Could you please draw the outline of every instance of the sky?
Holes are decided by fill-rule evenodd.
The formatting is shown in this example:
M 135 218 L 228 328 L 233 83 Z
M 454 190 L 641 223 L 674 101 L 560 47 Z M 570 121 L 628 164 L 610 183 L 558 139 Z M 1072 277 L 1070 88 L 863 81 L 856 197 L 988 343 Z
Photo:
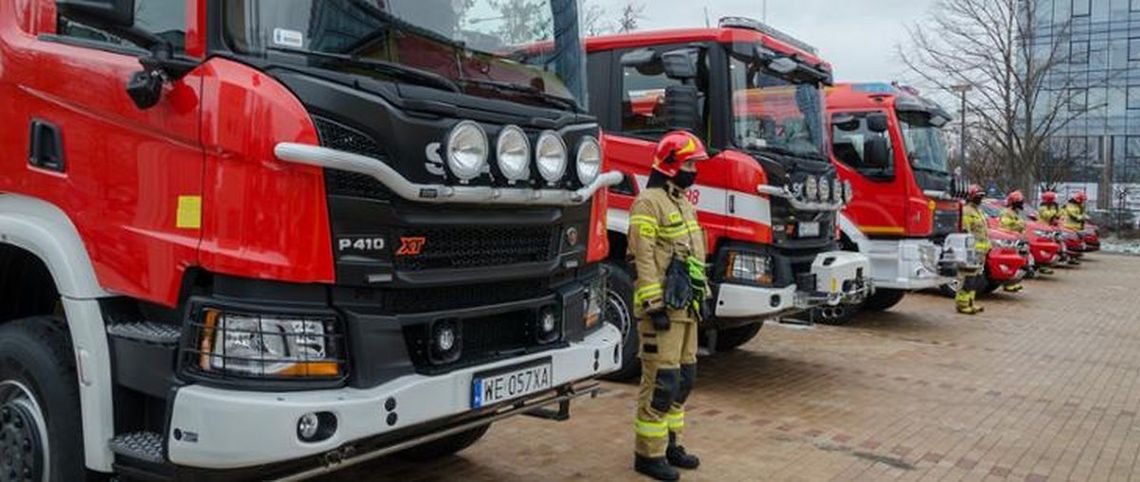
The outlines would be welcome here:
M 907 79 L 906 70 L 897 61 L 896 45 L 907 41 L 907 27 L 926 17 L 935 0 L 767 0 L 767 23 L 818 48 L 823 58 L 833 64 L 836 79 L 840 81 L 886 81 Z M 746 16 L 763 20 L 765 0 L 639 0 L 645 7 L 642 28 L 649 29 L 704 26 L 706 8 L 713 26 L 722 16 Z M 624 0 L 599 0 L 611 17 L 615 17 Z

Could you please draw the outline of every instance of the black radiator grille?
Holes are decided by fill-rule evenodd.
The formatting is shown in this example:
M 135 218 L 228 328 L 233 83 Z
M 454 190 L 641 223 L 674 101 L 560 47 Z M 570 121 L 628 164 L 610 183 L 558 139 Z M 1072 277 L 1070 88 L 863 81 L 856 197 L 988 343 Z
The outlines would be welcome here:
M 551 294 L 546 280 L 520 280 L 495 283 L 487 283 L 476 286 L 469 285 L 411 289 L 394 289 L 379 291 L 377 303 L 385 312 L 395 314 L 412 314 L 469 308 L 540 298 Z
M 377 159 L 387 164 L 389 157 L 371 137 L 361 132 L 331 120 L 319 117 L 313 117 L 323 147 L 361 155 Z M 325 177 L 327 194 L 382 200 L 392 200 L 393 193 L 375 178 L 366 175 L 332 169 L 326 169 Z
M 559 228 L 547 225 L 518 227 L 476 226 L 437 228 L 412 228 L 403 230 L 400 234 L 401 243 L 412 242 L 418 249 L 397 255 L 395 263 L 398 270 L 416 271 L 434 269 L 460 269 L 551 261 L 557 254 Z
M 934 212 L 933 235 L 945 235 L 957 232 L 959 231 L 959 211 L 955 210 L 939 210 Z

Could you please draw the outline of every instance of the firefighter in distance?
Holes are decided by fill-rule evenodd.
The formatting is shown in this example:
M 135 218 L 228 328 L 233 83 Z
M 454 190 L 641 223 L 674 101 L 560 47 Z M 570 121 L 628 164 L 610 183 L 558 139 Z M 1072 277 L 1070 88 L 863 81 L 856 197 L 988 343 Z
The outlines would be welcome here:
M 991 246 L 988 235 L 988 227 L 985 216 L 979 208 L 985 194 L 977 184 L 969 186 L 967 197 L 967 201 L 963 209 L 962 225 L 965 232 L 972 234 L 975 238 L 979 259 L 986 259 Z M 981 284 L 986 282 L 982 269 L 959 270 L 959 287 L 956 297 L 956 308 L 959 313 L 970 315 L 975 315 L 984 311 L 984 308 L 976 304 L 976 295 L 978 290 L 982 288 Z
M 1060 208 L 1057 203 L 1057 194 L 1052 191 L 1045 191 L 1041 197 L 1041 203 L 1038 209 L 1038 219 L 1043 223 L 1052 226 L 1057 226 L 1062 214 Z
M 1065 227 L 1077 231 L 1083 231 L 1085 227 L 1088 217 L 1085 211 L 1085 204 L 1087 201 L 1087 196 L 1084 191 L 1076 191 L 1062 209 L 1062 213 Z
M 699 458 L 686 452 L 681 442 L 685 424 L 685 403 L 695 383 L 699 321 L 706 317 L 709 292 L 705 269 L 705 235 L 698 222 L 696 209 L 684 194 L 695 181 L 698 163 L 709 158 L 704 145 L 696 136 L 686 132 L 673 132 L 662 138 L 655 151 L 652 171 L 646 188 L 640 192 L 630 211 L 629 252 L 636 270 L 634 303 L 641 343 L 640 352 L 642 371 L 635 427 L 635 470 L 656 480 L 671 481 L 681 478 L 677 468 L 696 469 L 700 463 Z
M 1003 229 L 1024 235 L 1026 231 L 1026 223 L 1023 217 L 1024 203 L 1025 199 L 1021 191 L 1013 191 L 1008 195 L 1005 203 L 1006 207 L 1002 211 L 1000 217 L 1000 224 Z M 1013 282 L 1003 286 L 1004 291 L 1013 293 L 1020 292 L 1023 288 L 1020 282 Z M 1044 274 L 1050 274 L 1053 272 L 1047 268 L 1042 266 L 1038 271 Z

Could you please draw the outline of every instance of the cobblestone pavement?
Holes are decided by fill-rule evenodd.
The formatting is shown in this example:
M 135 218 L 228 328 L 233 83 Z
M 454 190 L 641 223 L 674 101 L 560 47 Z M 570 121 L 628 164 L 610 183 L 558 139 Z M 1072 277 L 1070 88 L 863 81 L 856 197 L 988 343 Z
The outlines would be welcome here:
M 891 312 L 866 314 L 845 327 L 794 328 L 782 325 L 766 326 L 758 338 L 736 352 L 703 358 L 688 421 L 690 450 L 703 456 L 703 468 L 685 475 L 684 480 L 730 481 L 745 480 L 1067 481 L 1140 479 L 1140 259 L 1098 254 L 1079 268 L 1062 270 L 1050 279 L 1028 281 L 1022 295 L 997 294 L 982 300 L 988 311 L 974 318 L 954 315 L 951 300 L 928 294 L 910 295 Z M 460 455 L 430 464 L 412 464 L 391 459 L 340 475 L 337 480 L 401 481 L 642 480 L 632 473 L 632 426 L 634 385 L 607 384 L 601 397 L 575 404 L 573 420 L 561 424 L 520 417 L 495 425 L 483 441 Z

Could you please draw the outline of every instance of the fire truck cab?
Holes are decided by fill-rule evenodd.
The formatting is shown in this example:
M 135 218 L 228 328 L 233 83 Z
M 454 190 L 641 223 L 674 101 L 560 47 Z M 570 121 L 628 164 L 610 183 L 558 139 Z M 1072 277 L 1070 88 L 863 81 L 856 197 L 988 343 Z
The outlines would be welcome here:
M 632 276 L 626 257 L 630 207 L 650 176 L 654 148 L 660 136 L 677 128 L 697 133 L 711 150 L 712 158 L 701 165 L 695 186 L 688 192 L 708 239 L 710 279 L 714 284 L 715 316 L 706 326 L 706 345 L 712 349 L 731 349 L 755 337 L 764 320 L 820 305 L 857 304 L 871 290 L 868 260 L 860 254 L 836 251 L 835 215 L 852 195 L 850 183 L 841 183 L 827 156 L 823 114 L 823 88 L 831 82 L 830 66 L 817 56 L 813 48 L 751 19 L 727 18 L 716 28 L 632 33 L 588 39 L 590 106 L 603 128 L 607 168 L 623 172 L 625 181 L 611 188 L 609 220 L 611 284 L 607 316 L 621 327 L 626 339 L 626 359 L 632 361 L 637 352 L 636 320 L 631 319 Z M 628 362 L 624 374 L 636 373 L 636 365 Z
M 935 103 L 918 95 L 913 89 L 883 83 L 847 84 L 836 85 L 827 91 L 827 104 L 832 158 L 841 177 L 855 186 L 855 196 L 838 217 L 844 248 L 866 254 L 871 260 L 871 273 L 877 291 L 863 305 L 864 309 L 885 310 L 901 301 L 905 292 L 939 287 L 953 280 L 959 267 L 980 265 L 972 237 L 961 232 L 961 183 L 950 173 L 941 129 L 950 119 L 950 115 Z M 842 323 L 851 317 L 850 312 L 830 312 L 821 317 L 823 322 Z
M 598 123 L 586 110 L 585 59 L 576 0 L 537 1 L 525 33 L 505 34 L 502 6 L 495 1 L 205 0 L 0 0 L 0 158 L 0 480 L 78 481 L 91 472 L 143 479 L 306 478 L 409 448 L 416 457 L 442 456 L 472 445 L 494 421 L 522 413 L 565 420 L 569 401 L 596 390 L 595 378 L 621 366 L 620 332 L 601 320 L 606 276 L 605 192 L 623 176 L 603 172 Z M 515 52 L 540 43 L 549 54 L 519 63 Z

